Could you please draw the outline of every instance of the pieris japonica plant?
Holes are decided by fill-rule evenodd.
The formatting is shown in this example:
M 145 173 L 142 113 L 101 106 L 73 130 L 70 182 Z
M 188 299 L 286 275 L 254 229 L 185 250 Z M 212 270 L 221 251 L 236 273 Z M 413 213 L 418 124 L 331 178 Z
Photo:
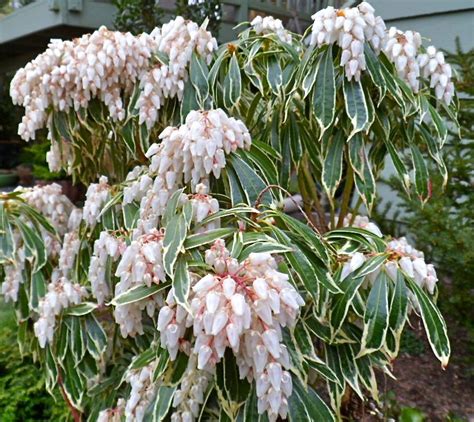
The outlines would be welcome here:
M 325 8 L 313 16 L 314 23 L 303 36 L 289 33 L 278 19 L 257 17 L 235 42 L 220 46 L 206 29 L 179 17 L 148 34 L 136 36 L 102 29 L 72 41 L 53 40 L 46 51 L 17 72 L 11 84 L 12 101 L 26 108 L 18 133 L 26 140 L 34 138 L 36 130 L 47 127 L 52 146 L 47 158 L 52 169 L 64 169 L 88 186 L 84 208 L 76 208 L 54 184 L 0 195 L 0 258 L 3 296 L 16 304 L 21 351 L 32 353 L 43 365 L 49 390 L 60 389 L 76 420 L 120 421 L 167 420 L 188 422 L 198 420 L 337 420 L 347 396 L 378 400 L 376 371 L 390 373 L 392 361 L 397 357 L 401 334 L 409 319 L 421 318 L 434 354 L 445 367 L 451 354 L 445 323 L 435 304 L 437 275 L 433 266 L 404 239 L 386 239 L 375 224 L 357 211 L 363 206 L 369 214 L 376 196 L 376 182 L 386 162 L 391 162 L 408 192 L 426 202 L 431 194 L 427 160 L 433 160 L 442 176 L 447 174 L 440 152 L 447 134 L 445 115 L 456 121 L 450 67 L 434 46 L 424 47 L 419 33 L 389 29 L 366 1 L 350 9 Z M 289 207 L 297 210 L 297 218 L 288 214 Z M 327 388 L 327 404 L 319 395 Z

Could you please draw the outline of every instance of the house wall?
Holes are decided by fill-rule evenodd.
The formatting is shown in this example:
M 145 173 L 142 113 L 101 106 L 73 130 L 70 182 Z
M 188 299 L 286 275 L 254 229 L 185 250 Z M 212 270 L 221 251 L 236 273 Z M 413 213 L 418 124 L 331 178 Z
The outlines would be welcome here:
M 386 21 L 387 27 L 394 26 L 402 30 L 414 30 L 420 33 L 424 39 L 424 46 L 432 45 L 448 51 L 455 51 L 455 39 L 459 37 L 461 46 L 464 51 L 474 48 L 474 0 L 369 0 L 376 10 Z M 391 219 L 396 211 L 402 211 L 396 206 L 400 203 L 395 192 L 385 184 L 379 182 L 378 187 L 379 198 L 381 198 L 380 209 L 382 210 L 387 202 L 391 203 L 392 207 L 387 217 Z M 388 158 L 382 177 L 386 179 L 395 174 L 395 169 Z M 398 216 L 403 218 L 403 212 Z

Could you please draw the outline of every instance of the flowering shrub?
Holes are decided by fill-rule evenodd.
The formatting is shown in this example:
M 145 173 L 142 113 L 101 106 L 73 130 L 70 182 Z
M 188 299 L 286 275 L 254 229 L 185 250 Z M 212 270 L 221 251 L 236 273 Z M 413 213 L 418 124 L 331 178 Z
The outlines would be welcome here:
M 423 50 L 418 34 L 386 30 L 382 20 L 366 2 L 347 10 L 326 9 L 315 14 L 313 26 L 304 37 L 287 32 L 277 19 L 255 19 L 235 42 L 219 47 L 205 27 L 178 18 L 140 37 L 102 29 L 72 42 L 57 41 L 16 75 L 11 84 L 12 100 L 26 107 L 19 133 L 26 139 L 33 138 L 35 130 L 46 125 L 53 145 L 48 157 L 52 168 L 63 168 L 89 185 L 83 210 L 67 202 L 54 185 L 0 196 L 1 262 L 5 297 L 16 302 L 22 347 L 35 353 L 44 365 L 49 389 L 59 386 L 76 420 L 125 421 L 157 420 L 190 421 L 201 419 L 335 420 L 348 393 L 377 398 L 376 370 L 388 371 L 398 352 L 401 333 L 410 314 L 421 316 L 434 353 L 445 367 L 451 354 L 445 323 L 435 304 L 436 272 L 404 239 L 386 240 L 376 225 L 356 213 L 363 203 L 370 212 L 376 193 L 376 181 L 388 154 L 406 189 L 425 201 L 429 195 L 428 153 L 445 177 L 446 169 L 439 153 L 447 133 L 439 108 L 455 117 L 450 71 L 441 54 Z M 293 182 L 297 182 L 302 198 L 301 221 L 282 212 Z M 316 391 L 327 385 L 331 405 L 325 404 Z M 405 164 L 404 155 L 412 158 L 411 168 Z M 353 194 L 360 199 L 350 206 Z

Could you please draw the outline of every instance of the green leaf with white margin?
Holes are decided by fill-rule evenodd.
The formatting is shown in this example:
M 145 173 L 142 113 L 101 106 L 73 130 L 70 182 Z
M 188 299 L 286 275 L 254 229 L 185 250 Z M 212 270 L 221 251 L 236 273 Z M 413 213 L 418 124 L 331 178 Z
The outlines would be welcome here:
M 192 110 L 196 110 L 201 109 L 197 99 L 197 93 L 195 89 L 190 80 L 189 80 L 184 83 L 183 99 L 182 99 L 180 112 L 181 122 L 185 121 L 186 117 Z M 146 125 L 142 125 L 140 126 L 146 128 Z
M 327 422 L 336 421 L 335 415 L 334 415 L 326 404 L 310 386 L 304 386 L 302 382 L 297 377 L 293 377 L 293 392 L 289 399 L 289 419 L 291 422 L 312 421 L 322 421 Z
M 438 134 L 440 139 L 440 148 L 442 148 L 447 137 L 447 132 L 448 134 L 447 128 L 444 121 L 436 109 L 432 105 L 428 103 L 428 108 L 430 113 L 431 119 Z
M 345 140 L 341 131 L 338 131 L 336 135 L 332 139 L 329 144 L 326 156 L 324 160 L 322 174 L 322 183 L 327 193 L 329 198 L 333 198 L 336 190 L 340 183 L 342 176 L 343 159 Z
M 172 282 L 173 289 L 176 302 L 191 313 L 189 305 L 188 300 L 190 289 L 191 280 L 186 259 L 182 255 L 177 261 L 175 273 Z
M 302 84 L 303 92 L 303 99 L 306 98 L 311 91 L 315 83 L 318 71 L 318 67 L 317 65 L 313 65 L 310 70 L 304 77 Z
M 179 254 L 181 253 L 187 233 L 187 223 L 184 214 L 178 214 L 170 219 L 166 227 L 165 235 L 163 241 L 163 266 L 166 273 L 172 278 L 174 274 L 174 267 Z
M 177 388 L 176 386 L 172 387 L 163 385 L 158 388 L 156 396 L 148 408 L 145 416 L 144 421 L 155 422 L 159 422 L 164 420 L 171 406 Z
M 409 192 L 410 186 L 410 182 L 411 182 L 409 173 L 406 167 L 390 139 L 384 139 L 385 144 L 388 151 L 393 164 L 406 191 Z
M 367 208 L 369 212 L 371 211 L 375 201 L 376 191 L 376 186 L 375 179 L 373 174 L 371 165 L 367 157 L 366 153 L 365 148 L 361 150 L 362 155 L 362 159 L 364 164 L 362 169 L 363 173 L 362 177 L 357 173 L 354 175 L 356 188 L 363 201 Z
M 358 375 L 357 368 L 355 362 L 355 352 L 353 346 L 349 344 L 342 344 L 335 347 L 339 356 L 340 366 L 343 374 L 346 381 L 362 400 L 365 398 L 358 382 Z
M 319 299 L 319 284 L 323 285 L 329 290 L 334 293 L 339 293 L 339 287 L 335 285 L 329 273 L 327 281 L 325 278 L 322 270 L 318 271 L 315 268 L 312 263 L 297 245 L 282 231 L 276 228 L 273 229 L 276 237 L 282 243 L 289 246 L 293 246 L 293 252 L 287 253 L 284 256 L 291 267 L 295 270 L 295 274 L 302 283 L 306 290 L 313 298 L 317 302 Z
M 306 324 L 302 321 L 298 321 L 292 332 L 292 335 L 301 352 L 305 357 L 309 357 L 317 360 L 316 354 L 312 340 L 310 334 L 306 328 Z
M 391 357 L 394 358 L 398 355 L 401 335 L 407 319 L 408 301 L 408 290 L 403 276 L 401 272 L 397 270 L 397 279 L 393 291 L 390 307 L 389 324 L 390 332 L 393 337 L 393 348 L 386 347 Z
M 252 244 L 251 244 L 243 249 L 239 256 L 239 261 L 242 261 L 249 257 L 250 253 L 268 253 L 272 254 L 291 253 L 295 250 L 290 246 L 283 245 L 276 242 L 257 242 Z
M 274 55 L 269 55 L 267 58 L 268 62 L 266 68 L 266 77 L 269 85 L 271 89 L 275 95 L 279 95 L 283 82 L 282 75 L 282 71 L 279 60 L 278 61 L 278 56 Z
M 229 165 L 224 171 L 224 173 L 227 177 L 228 190 L 228 194 L 230 197 L 232 206 L 235 207 L 241 204 L 249 203 L 249 199 L 245 197 L 241 187 L 237 176 L 235 171 Z
M 13 260 L 15 245 L 12 228 L 11 227 L 5 207 L 5 203 L 2 201 L 0 201 L 0 263 L 7 261 Z
M 322 236 L 314 231 L 311 227 L 295 218 L 288 215 L 276 209 L 274 212 L 278 218 L 282 219 L 290 232 L 294 232 L 301 236 L 310 249 L 327 265 L 330 265 L 331 260 L 330 248 L 328 248 L 328 244 Z
M 124 292 L 115 297 L 110 303 L 115 306 L 125 305 L 139 301 L 149 297 L 169 287 L 171 283 L 167 282 L 168 283 L 153 284 L 149 287 L 144 285 L 135 286 Z
M 349 158 L 351 166 L 355 173 L 361 177 L 363 177 L 364 173 L 364 165 L 365 161 L 363 157 L 364 157 L 365 153 L 364 141 L 361 134 L 357 132 L 350 140 L 348 144 Z
M 99 305 L 97 303 L 89 302 L 84 302 L 80 304 L 73 306 L 70 307 L 65 310 L 65 315 L 74 316 L 83 316 L 88 314 L 95 310 Z
M 369 356 L 364 356 L 354 360 L 356 365 L 359 379 L 364 387 L 370 392 L 375 401 L 379 402 L 377 381 L 371 360 Z
M 27 259 L 29 257 L 33 258 L 33 263 L 32 272 L 36 272 L 43 267 L 46 263 L 47 259 L 47 255 L 44 243 L 37 231 L 30 228 L 23 222 L 16 217 L 15 222 L 20 231 L 25 245 Z
M 414 169 L 415 177 L 415 188 L 417 193 L 421 200 L 425 201 L 429 199 L 428 196 L 428 188 L 429 178 L 428 169 L 426 165 L 425 161 L 418 147 L 412 144 L 411 146 L 412 157 Z
M 326 362 L 325 362 L 319 358 L 315 357 L 305 357 L 305 360 L 309 367 L 316 372 L 326 380 L 340 385 L 340 381 L 332 369 L 328 366 Z
M 36 310 L 38 306 L 40 299 L 45 296 L 47 291 L 47 287 L 46 281 L 44 275 L 42 271 L 40 271 L 31 274 L 31 280 L 29 300 L 29 307 Z
M 356 133 L 362 131 L 366 126 L 369 120 L 369 114 L 363 89 L 361 83 L 353 80 L 349 82 L 346 78 L 344 78 L 343 87 L 345 102 L 345 108 L 348 116 L 352 123 L 353 128 L 351 133 L 349 139 Z
M 384 264 L 388 257 L 388 254 L 379 254 L 372 256 L 358 269 L 354 272 L 353 277 L 364 277 L 370 274 L 379 269 L 382 264 Z
M 203 107 L 209 95 L 208 74 L 209 73 L 207 67 L 203 61 L 199 58 L 196 52 L 193 52 L 191 58 L 189 73 L 190 79 L 193 86 L 196 91 L 201 107 Z
M 256 393 L 255 386 L 252 386 L 249 396 L 241 410 L 239 414 L 238 421 L 247 422 L 249 421 L 254 422 L 268 422 L 268 417 L 266 411 L 262 414 L 258 414 L 258 408 L 257 404 L 258 400 Z
M 431 347 L 435 355 L 440 361 L 444 369 L 447 366 L 451 351 L 446 324 L 440 312 L 431 299 L 416 283 L 413 279 L 407 278 L 409 284 L 412 291 L 416 297 L 423 322 Z
M 173 193 L 169 199 L 166 206 L 165 212 L 162 218 L 162 225 L 166 227 L 168 223 L 176 214 L 178 210 L 178 205 L 179 207 L 181 197 L 183 193 L 184 189 L 179 189 Z
M 239 369 L 232 351 L 227 347 L 224 357 L 216 366 L 216 374 L 215 378 L 217 387 L 220 391 L 229 405 L 228 414 L 234 415 L 236 408 L 235 404 L 239 404 L 244 402 L 247 400 L 251 387 L 246 379 L 241 380 L 239 376 Z
M 229 69 L 228 73 L 225 78 L 224 83 L 224 104 L 226 108 L 230 109 L 236 105 L 239 100 L 241 96 L 242 89 L 242 85 L 240 69 L 236 54 L 233 54 L 230 60 Z
M 101 354 L 104 352 L 107 345 L 107 337 L 105 332 L 101 325 L 97 320 L 94 315 L 90 314 L 81 319 L 85 325 L 85 330 L 87 333 L 87 348 L 89 352 L 95 359 L 99 359 Z
M 368 71 L 371 78 L 373 82 L 378 88 L 379 92 L 378 104 L 379 106 L 384 97 L 386 92 L 386 83 L 381 71 L 379 61 L 377 57 L 369 44 L 365 42 L 365 57 Z
M 216 240 L 222 238 L 226 238 L 230 236 L 235 233 L 235 228 L 217 228 L 219 229 L 214 229 L 201 233 L 194 234 L 187 237 L 184 243 L 184 247 L 186 250 L 191 249 L 214 242 Z
M 364 279 L 363 277 L 355 278 L 350 273 L 342 282 L 339 286 L 342 290 L 343 294 L 337 297 L 333 303 L 330 313 L 332 335 L 333 339 L 337 334 L 346 318 L 348 312 L 354 297 L 357 291 L 361 285 Z
M 237 176 L 240 182 L 240 185 L 248 199 L 250 205 L 254 204 L 262 191 L 267 187 L 266 183 L 262 179 L 252 168 L 249 164 L 236 154 L 232 154 L 229 158 L 229 161 Z M 262 203 L 271 203 L 272 199 L 270 192 L 266 192 L 261 198 Z
M 385 271 L 381 271 L 375 281 L 368 296 L 364 318 L 364 327 L 362 339 L 361 349 L 359 353 L 359 357 L 378 350 L 384 345 L 389 322 L 388 287 L 388 277 Z
M 321 128 L 320 138 L 321 137 L 334 120 L 336 105 L 336 87 L 332 48 L 330 45 L 322 55 L 318 65 L 315 85 L 313 93 L 313 103 L 315 116 Z

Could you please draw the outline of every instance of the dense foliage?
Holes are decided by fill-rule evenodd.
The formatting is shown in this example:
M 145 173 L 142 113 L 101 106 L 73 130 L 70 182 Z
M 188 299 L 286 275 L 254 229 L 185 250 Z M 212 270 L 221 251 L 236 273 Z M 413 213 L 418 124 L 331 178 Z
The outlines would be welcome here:
M 433 169 L 431 179 L 431 198 L 426 204 L 422 204 L 414 198 L 408 196 L 395 180 L 392 184 L 398 191 L 404 215 L 396 218 L 409 228 L 417 246 L 424 250 L 429 258 L 438 264 L 444 275 L 450 279 L 449 294 L 444 304 L 448 305 L 453 315 L 463 323 L 472 326 L 474 322 L 474 283 L 471 275 L 474 271 L 474 197 L 473 189 L 474 183 L 474 50 L 463 52 L 458 44 L 456 53 L 448 55 L 450 61 L 454 64 L 457 71 L 456 88 L 460 95 L 460 110 L 458 116 L 461 142 L 457 131 L 450 131 L 443 151 L 446 165 L 450 170 L 447 186 L 444 190 L 442 177 Z
M 47 126 L 52 144 L 47 156 L 51 169 L 64 169 L 89 186 L 83 210 L 73 206 L 54 184 L 0 196 L 0 260 L 4 274 L 2 293 L 16 305 L 21 347 L 34 353 L 46 368 L 48 389 L 61 388 L 76 420 L 163 420 L 169 413 L 172 421 L 211 420 L 336 420 L 349 394 L 379 398 L 374 370 L 388 371 L 399 350 L 401 334 L 410 313 L 422 318 L 433 352 L 445 367 L 451 350 L 444 321 L 436 305 L 436 271 L 404 238 L 386 240 L 376 225 L 356 214 L 363 203 L 370 212 L 376 196 L 376 182 L 388 155 L 405 187 L 425 202 L 429 196 L 429 159 L 446 179 L 447 173 L 440 152 L 448 133 L 441 111 L 453 119 L 456 112 L 450 66 L 434 47 L 423 48 L 419 33 L 385 29 L 385 23 L 365 1 L 355 8 L 338 10 L 331 7 L 316 13 L 310 35 L 289 34 L 276 19 L 257 20 L 233 42 L 219 47 L 206 28 L 179 17 L 148 34 L 136 36 L 101 29 L 72 42 L 53 41 L 48 50 L 15 74 L 11 87 L 12 99 L 26 108 L 19 132 L 24 139 L 34 139 L 37 130 Z M 295 219 L 284 212 L 295 201 L 303 220 Z M 316 392 L 325 385 L 329 391 L 330 407 Z M 296 184 L 302 196 L 302 208 L 289 191 Z
M 53 398 L 46 392 L 45 383 L 41 370 L 33 364 L 30 357 L 21 356 L 16 339 L 16 323 L 12 307 L 4 305 L 3 300 L 0 304 L 0 318 L 1 322 L 0 331 L 0 413 L 2 417 L 2 422 L 7 422 L 48 420 L 67 421 L 68 409 L 59 397 Z

